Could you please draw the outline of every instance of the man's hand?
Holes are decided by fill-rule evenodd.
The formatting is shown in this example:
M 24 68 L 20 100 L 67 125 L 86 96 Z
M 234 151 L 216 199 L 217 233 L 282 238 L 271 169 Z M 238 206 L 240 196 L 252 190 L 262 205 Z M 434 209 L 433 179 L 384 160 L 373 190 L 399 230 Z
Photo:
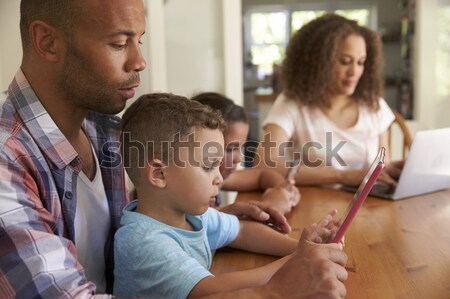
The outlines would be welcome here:
M 348 274 L 345 268 L 347 261 L 347 256 L 342 250 L 342 244 L 317 244 L 312 242 L 322 235 L 319 229 L 329 225 L 322 225 L 326 222 L 312 225 L 304 229 L 297 250 L 293 255 L 273 276 L 269 282 L 264 288 L 264 292 L 268 294 L 278 294 L 273 297 L 286 298 L 344 298 L 346 294 L 346 289 L 344 283 L 348 279 Z
M 266 223 L 274 227 L 281 232 L 286 234 L 290 232 L 291 228 L 286 219 L 280 211 L 267 202 L 251 201 L 247 201 L 243 202 L 236 202 L 230 205 L 224 207 L 219 210 L 225 213 L 236 215 L 239 219 L 246 220 L 253 220 Z

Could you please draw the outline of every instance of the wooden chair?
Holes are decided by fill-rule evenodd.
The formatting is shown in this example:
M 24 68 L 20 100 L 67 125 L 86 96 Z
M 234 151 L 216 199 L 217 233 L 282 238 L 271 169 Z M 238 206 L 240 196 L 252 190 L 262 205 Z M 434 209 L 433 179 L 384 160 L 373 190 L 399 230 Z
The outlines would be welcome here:
M 411 146 L 412 142 L 412 138 L 408 128 L 405 120 L 401 114 L 394 110 L 391 111 L 395 114 L 395 119 L 391 125 L 388 129 L 389 142 L 388 144 L 390 149 L 392 149 L 392 131 L 395 126 L 398 126 L 403 136 L 402 147 L 402 158 L 405 159 L 408 152 Z

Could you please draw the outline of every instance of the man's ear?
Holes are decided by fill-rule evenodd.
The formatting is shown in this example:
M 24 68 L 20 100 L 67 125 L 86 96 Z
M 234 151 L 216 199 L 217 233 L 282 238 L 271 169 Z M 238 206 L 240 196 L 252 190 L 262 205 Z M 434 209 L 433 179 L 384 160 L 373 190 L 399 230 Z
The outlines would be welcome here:
M 61 50 L 58 43 L 60 42 L 61 35 L 56 28 L 41 20 L 36 20 L 30 25 L 29 30 L 31 45 L 34 50 L 38 55 L 46 60 L 51 62 L 55 62 L 59 60 L 61 53 L 57 50 Z
M 165 188 L 167 184 L 166 177 L 165 179 L 164 173 L 164 169 L 167 167 L 161 160 L 157 159 L 153 159 L 155 160 L 148 161 L 146 167 L 145 174 L 146 172 L 146 178 L 147 182 L 151 184 L 153 186 L 159 188 Z

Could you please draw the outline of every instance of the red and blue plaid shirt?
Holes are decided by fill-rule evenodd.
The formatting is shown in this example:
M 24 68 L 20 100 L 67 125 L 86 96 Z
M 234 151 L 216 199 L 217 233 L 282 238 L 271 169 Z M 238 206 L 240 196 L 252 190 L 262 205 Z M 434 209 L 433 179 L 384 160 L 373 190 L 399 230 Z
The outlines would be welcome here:
M 81 161 L 74 149 L 58 128 L 37 97 L 20 69 L 9 87 L 6 98 L 0 102 L 0 298 L 58 298 L 91 297 L 95 291 L 95 285 L 87 280 L 82 267 L 77 260 L 74 226 L 77 199 L 76 188 L 77 177 L 81 169 Z M 114 233 L 119 225 L 122 209 L 128 201 L 128 196 L 119 148 L 120 121 L 119 117 L 90 112 L 83 124 L 99 160 L 111 217 L 111 230 L 110 239 L 112 243 Z M 113 269 L 112 244 L 105 249 L 107 271 L 106 276 L 111 284 Z

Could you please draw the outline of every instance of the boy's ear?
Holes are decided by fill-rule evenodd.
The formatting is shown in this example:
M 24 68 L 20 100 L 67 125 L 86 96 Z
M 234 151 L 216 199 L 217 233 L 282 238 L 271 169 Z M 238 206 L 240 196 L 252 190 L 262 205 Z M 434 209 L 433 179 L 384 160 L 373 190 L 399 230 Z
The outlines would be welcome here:
M 146 178 L 147 182 L 151 184 L 153 186 L 159 188 L 165 188 L 167 184 L 166 178 L 165 178 L 164 174 L 164 170 L 166 166 L 162 161 L 158 159 L 153 159 L 155 160 L 148 161 L 146 167 Z

